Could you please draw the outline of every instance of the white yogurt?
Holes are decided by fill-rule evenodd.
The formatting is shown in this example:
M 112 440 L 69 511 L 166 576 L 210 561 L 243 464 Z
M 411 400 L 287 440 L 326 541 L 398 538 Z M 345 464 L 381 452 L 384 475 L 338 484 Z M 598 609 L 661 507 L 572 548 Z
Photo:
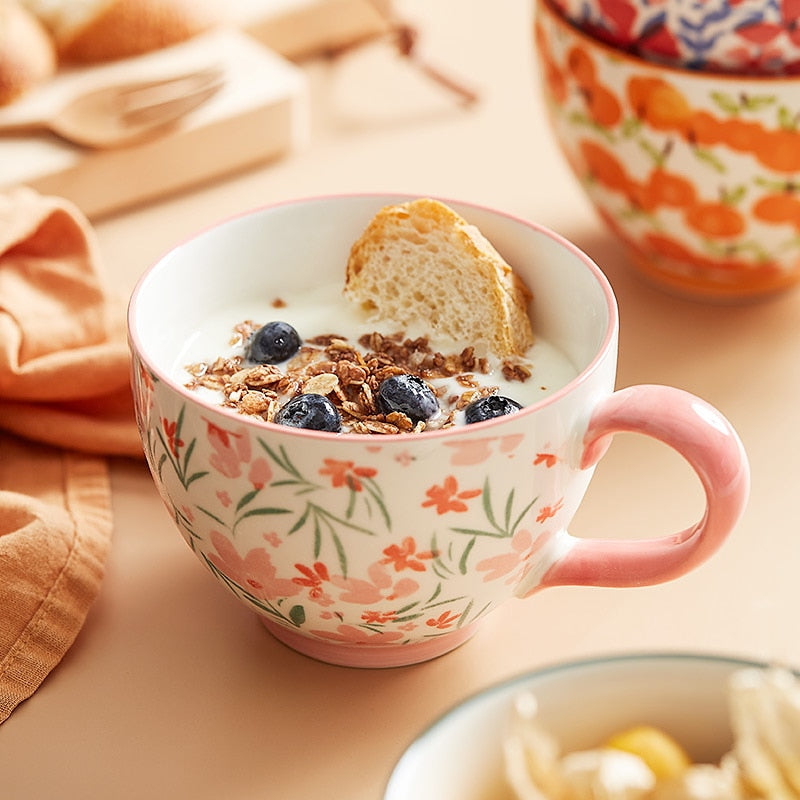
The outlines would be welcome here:
M 365 311 L 343 297 L 340 284 L 327 284 L 296 294 L 287 293 L 273 298 L 254 298 L 252 303 L 224 307 L 204 321 L 203 327 L 188 338 L 173 364 L 172 375 L 179 383 L 188 383 L 192 377 L 185 367 L 192 364 L 212 362 L 219 357 L 244 356 L 244 343 L 231 344 L 234 327 L 247 319 L 259 325 L 278 320 L 291 324 L 303 340 L 330 334 L 343 338 L 356 347 L 360 336 L 376 331 L 386 336 L 401 332 L 408 338 L 428 337 L 431 349 L 447 355 L 460 353 L 466 346 L 473 346 L 477 357 L 486 356 L 490 369 L 488 373 L 473 372 L 476 381 L 482 385 L 497 386 L 499 394 L 510 398 L 524 406 L 531 405 L 564 386 L 577 375 L 577 369 L 560 350 L 534 333 L 534 343 L 521 361 L 532 373 L 524 382 L 507 380 L 502 373 L 502 361 L 487 354 L 484 343 L 443 341 L 432 338 L 423 326 L 405 326 L 373 318 Z M 452 378 L 425 379 L 435 388 L 444 385 L 448 387 L 446 394 L 459 394 L 465 390 Z

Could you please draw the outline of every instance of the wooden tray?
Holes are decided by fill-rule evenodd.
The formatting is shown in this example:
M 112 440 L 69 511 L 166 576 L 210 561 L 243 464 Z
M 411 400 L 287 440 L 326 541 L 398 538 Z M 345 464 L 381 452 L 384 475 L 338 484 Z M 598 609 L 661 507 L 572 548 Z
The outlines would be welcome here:
M 0 112 L 0 121 L 24 115 L 31 108 L 56 109 L 72 92 L 102 83 L 153 77 L 202 65 L 217 64 L 225 68 L 226 84 L 212 100 L 189 116 L 169 135 L 141 144 L 117 150 L 92 151 L 70 145 L 50 136 L 0 138 L 0 190 L 23 183 L 43 193 L 60 195 L 74 201 L 88 217 L 96 217 L 273 159 L 303 145 L 308 137 L 309 117 L 307 83 L 301 70 L 245 33 L 226 28 L 158 52 L 105 65 L 64 71 L 51 81 Z

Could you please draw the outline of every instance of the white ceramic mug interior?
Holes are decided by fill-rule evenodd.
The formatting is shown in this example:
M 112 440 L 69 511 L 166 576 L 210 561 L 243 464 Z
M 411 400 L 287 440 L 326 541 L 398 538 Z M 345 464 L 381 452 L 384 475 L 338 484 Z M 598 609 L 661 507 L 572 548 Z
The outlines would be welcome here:
M 245 305 L 255 297 L 272 297 L 276 291 L 299 291 L 321 280 L 344 280 L 344 269 L 351 246 L 381 206 L 410 197 L 365 195 L 331 198 L 316 198 L 274 206 L 253 212 L 263 223 L 255 222 L 251 213 L 238 216 L 189 240 L 171 251 L 148 273 L 136 291 L 131 323 L 135 347 L 165 380 L 175 368 L 175 361 L 187 340 L 204 326 L 209 311 L 224 305 Z M 530 310 L 538 334 L 561 348 L 581 373 L 614 342 L 618 323 L 616 304 L 606 278 L 593 262 L 565 239 L 530 224 L 526 236 L 521 236 L 520 220 L 487 209 L 447 201 L 450 206 L 465 214 L 492 241 L 507 261 L 523 274 L 534 295 Z M 557 263 L 559 269 L 530 269 L 532 264 Z M 195 398 L 178 385 L 175 389 Z

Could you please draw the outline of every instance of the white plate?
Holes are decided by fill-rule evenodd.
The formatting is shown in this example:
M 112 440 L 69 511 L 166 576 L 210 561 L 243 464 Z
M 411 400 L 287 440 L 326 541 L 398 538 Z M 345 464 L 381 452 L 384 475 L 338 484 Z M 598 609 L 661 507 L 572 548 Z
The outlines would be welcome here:
M 616 731 L 637 723 L 657 725 L 673 735 L 689 752 L 695 762 L 716 762 L 732 743 L 726 700 L 726 681 L 733 671 L 763 663 L 722 656 L 684 653 L 627 654 L 560 664 L 522 675 L 477 693 L 437 720 L 410 745 L 393 770 L 383 800 L 508 800 L 511 796 L 503 780 L 502 743 L 515 695 L 529 689 L 537 696 L 541 724 L 559 740 L 565 752 L 594 747 Z

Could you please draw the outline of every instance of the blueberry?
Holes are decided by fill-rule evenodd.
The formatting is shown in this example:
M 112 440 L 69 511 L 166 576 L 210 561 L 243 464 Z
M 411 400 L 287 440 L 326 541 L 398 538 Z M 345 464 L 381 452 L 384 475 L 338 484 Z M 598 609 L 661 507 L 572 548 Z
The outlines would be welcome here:
M 278 412 L 275 417 L 275 422 L 288 427 L 301 428 L 320 431 L 337 432 L 341 431 L 341 418 L 338 411 L 328 398 L 322 395 L 310 393 L 296 396 L 287 402 Z
M 264 325 L 251 336 L 248 342 L 246 350 L 246 357 L 251 361 L 263 364 L 275 364 L 286 360 L 295 354 L 299 349 L 301 341 L 296 329 L 287 323 L 279 321 L 273 321 Z
M 385 414 L 399 412 L 404 414 L 415 423 L 427 420 L 434 416 L 439 410 L 438 400 L 429 386 L 419 377 L 409 374 L 398 374 L 390 377 L 382 381 L 377 391 L 376 404 L 379 411 Z
M 483 421 L 513 413 L 523 408 L 519 403 L 506 397 L 498 395 L 491 395 L 479 399 L 473 402 L 466 407 L 465 414 L 465 420 L 466 424 L 470 424 Z

